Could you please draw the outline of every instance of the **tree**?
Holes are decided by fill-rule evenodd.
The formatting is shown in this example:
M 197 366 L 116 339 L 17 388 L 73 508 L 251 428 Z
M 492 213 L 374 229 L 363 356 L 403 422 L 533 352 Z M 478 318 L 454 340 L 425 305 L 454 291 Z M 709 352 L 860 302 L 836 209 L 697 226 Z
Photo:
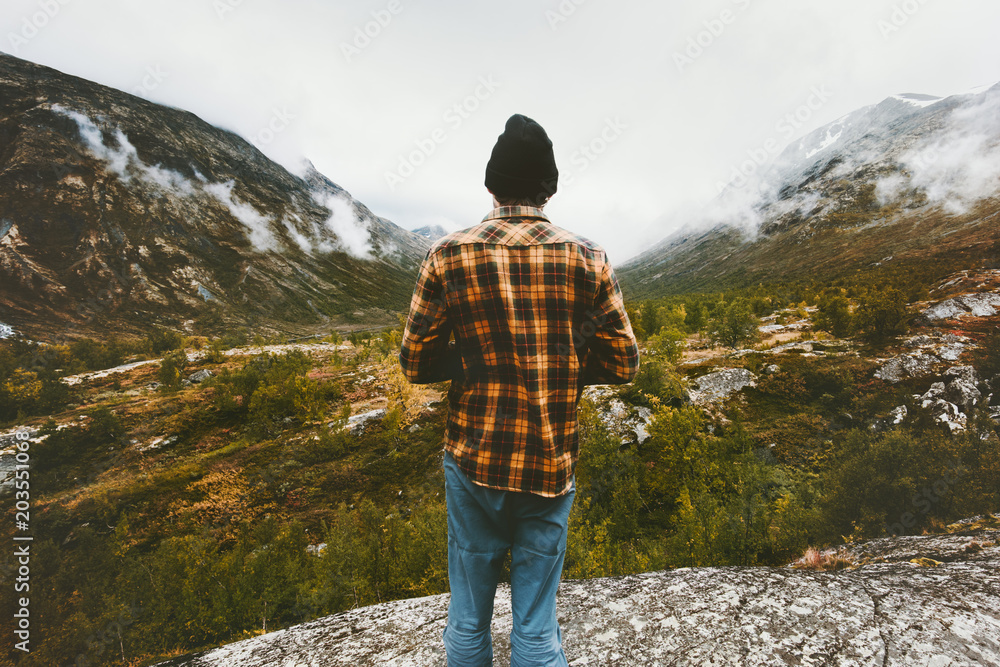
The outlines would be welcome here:
M 152 353 L 157 354 L 181 348 L 183 345 L 184 338 L 181 333 L 161 327 L 154 327 L 153 330 L 147 333 L 147 344 Z
M 884 288 L 873 288 L 861 299 L 857 314 L 857 321 L 863 336 L 869 343 L 878 344 L 885 343 L 888 339 L 905 333 L 908 328 L 908 317 L 905 296 L 898 290 L 891 287 Z
M 158 374 L 158 379 L 166 389 L 171 390 L 179 389 L 184 369 L 187 362 L 186 352 L 182 349 L 171 352 L 164 356 L 161 362 Z
M 646 340 L 646 332 L 642 325 L 641 318 L 641 312 L 631 305 L 625 304 L 626 314 L 632 327 L 634 334 L 638 340 Z
M 753 314 L 750 304 L 745 299 L 739 298 L 727 304 L 720 304 L 715 315 L 709 325 L 711 339 L 714 343 L 728 347 L 735 350 L 744 344 L 756 342 L 759 338 L 759 319 Z
M 824 294 L 820 299 L 818 305 L 818 313 L 815 320 L 816 328 L 824 330 L 838 337 L 844 337 L 849 335 L 853 327 L 853 317 L 850 311 L 850 302 L 843 294 L 843 289 L 834 294 Z
M 699 333 L 707 324 L 709 320 L 708 309 L 703 303 L 699 303 L 686 310 L 685 325 L 686 330 L 690 333 Z
M 657 335 L 650 336 L 649 341 L 652 354 L 661 358 L 669 364 L 676 364 L 680 359 L 686 346 L 685 339 L 685 335 L 680 331 L 663 327 Z

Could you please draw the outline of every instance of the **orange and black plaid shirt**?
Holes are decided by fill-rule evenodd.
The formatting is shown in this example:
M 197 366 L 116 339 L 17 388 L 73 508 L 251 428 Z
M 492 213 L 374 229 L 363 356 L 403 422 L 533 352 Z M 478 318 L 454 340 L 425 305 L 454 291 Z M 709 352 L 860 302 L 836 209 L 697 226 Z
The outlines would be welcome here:
M 444 236 L 432 245 L 423 261 L 411 301 L 399 357 L 404 374 L 413 384 L 451 380 L 445 447 L 474 483 L 491 488 L 555 497 L 570 491 L 578 457 L 577 406 L 585 384 L 620 384 L 632 381 L 638 369 L 638 349 L 614 272 L 601 246 L 551 224 L 538 207 L 502 207 L 494 209 L 479 225 Z

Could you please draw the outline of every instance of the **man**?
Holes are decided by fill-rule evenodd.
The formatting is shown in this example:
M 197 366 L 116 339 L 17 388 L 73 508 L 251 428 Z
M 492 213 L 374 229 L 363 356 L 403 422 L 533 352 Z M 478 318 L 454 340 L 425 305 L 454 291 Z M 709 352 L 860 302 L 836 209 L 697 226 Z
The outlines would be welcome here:
M 517 113 L 508 120 L 487 164 L 485 185 L 494 197 L 494 210 L 478 225 L 443 237 L 433 244 L 422 263 L 402 340 L 400 361 L 404 374 L 413 384 L 451 380 L 444 457 L 451 598 L 444 642 L 451 667 L 492 665 L 491 621 L 496 587 L 506 553 L 510 550 L 512 616 L 511 665 L 566 665 L 556 613 L 556 594 L 565 554 L 568 517 L 575 492 L 574 473 L 578 457 L 577 406 L 585 384 L 630 382 L 638 370 L 638 350 L 615 275 L 601 246 L 550 223 L 541 208 L 556 190 L 558 175 L 550 140 L 538 122 Z

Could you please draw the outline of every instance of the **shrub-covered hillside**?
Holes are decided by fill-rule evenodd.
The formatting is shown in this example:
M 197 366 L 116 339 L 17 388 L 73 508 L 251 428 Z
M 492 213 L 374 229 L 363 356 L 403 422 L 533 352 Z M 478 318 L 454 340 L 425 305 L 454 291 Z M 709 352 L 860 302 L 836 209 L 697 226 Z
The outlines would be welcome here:
M 373 334 L 291 345 L 234 335 L 216 341 L 159 331 L 143 339 L 82 340 L 67 346 L 43 346 L 13 338 L 0 343 L 0 411 L 7 445 L 30 432 L 32 651 L 17 664 L 140 664 L 274 630 L 351 607 L 447 591 L 445 506 L 440 462 L 447 384 L 411 386 L 396 366 L 401 327 Z M 784 564 L 863 537 L 942 530 L 950 521 L 1000 509 L 1000 452 L 993 393 L 1000 369 L 1000 344 L 995 315 L 983 314 L 1000 286 L 997 272 L 979 269 L 913 284 L 898 280 L 764 286 L 732 293 L 696 294 L 627 304 L 641 345 L 641 371 L 630 386 L 589 388 L 580 406 L 581 455 L 564 577 L 583 578 L 686 566 Z M 4 483 L 7 535 L 14 527 L 13 478 Z M 8 584 L 17 570 L 10 554 L 1 563 Z

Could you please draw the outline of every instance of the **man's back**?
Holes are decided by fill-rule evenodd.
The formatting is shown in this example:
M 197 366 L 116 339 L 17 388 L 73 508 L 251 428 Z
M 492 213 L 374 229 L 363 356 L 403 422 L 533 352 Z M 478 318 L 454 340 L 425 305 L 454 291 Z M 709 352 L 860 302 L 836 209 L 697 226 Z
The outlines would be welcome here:
M 511 609 L 511 665 L 566 667 L 556 612 L 556 594 L 565 556 L 569 516 L 575 493 L 574 471 L 578 453 L 577 406 L 584 384 L 629 382 L 638 370 L 638 350 L 615 277 L 602 249 L 588 240 L 552 225 L 540 209 L 557 189 L 558 172 L 550 139 L 538 123 L 518 113 L 509 118 L 488 162 L 484 181 L 496 208 L 479 225 L 444 237 L 430 248 L 420 268 L 401 345 L 400 362 L 405 375 L 414 384 L 451 380 L 443 465 L 448 519 L 448 562 L 451 599 L 443 638 L 450 665 L 488 665 L 492 664 L 491 623 L 495 593 L 505 555 L 510 553 Z
M 403 370 L 412 382 L 426 382 L 452 378 L 445 446 L 472 481 L 490 488 L 556 496 L 568 491 L 578 453 L 577 406 L 584 384 L 629 382 L 638 368 L 638 352 L 614 273 L 601 246 L 552 224 L 538 208 L 524 206 L 497 207 L 480 225 L 444 237 L 434 244 L 425 258 L 413 297 L 400 357 Z M 447 348 L 449 336 L 454 335 L 456 345 Z

